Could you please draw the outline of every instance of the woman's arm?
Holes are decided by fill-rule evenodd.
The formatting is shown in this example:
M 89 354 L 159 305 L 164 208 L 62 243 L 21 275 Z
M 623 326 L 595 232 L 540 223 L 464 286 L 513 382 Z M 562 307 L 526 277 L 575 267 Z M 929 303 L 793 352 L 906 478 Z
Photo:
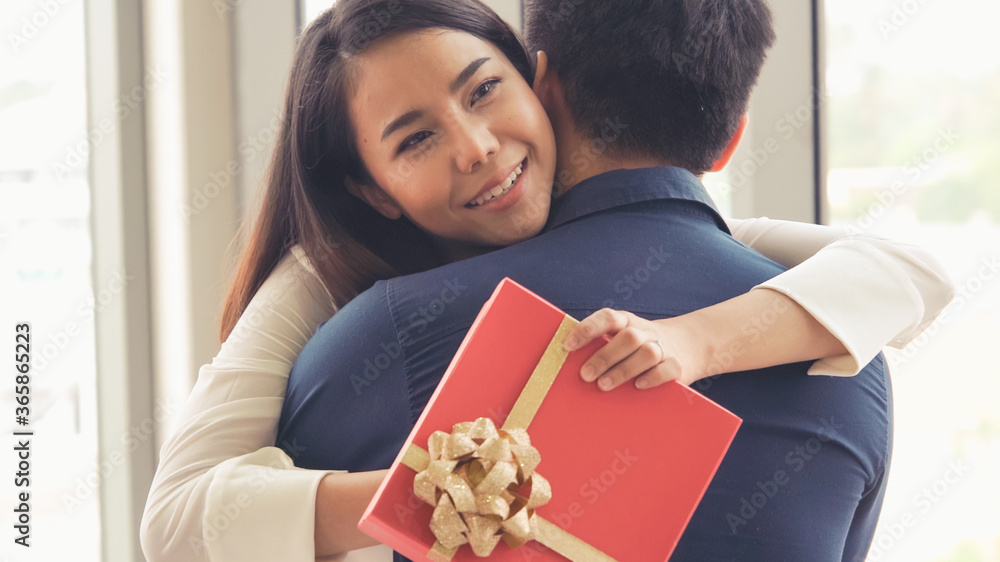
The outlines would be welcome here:
M 852 376 L 874 358 L 885 345 L 903 348 L 932 323 L 954 297 L 954 286 L 942 265 L 927 251 L 915 245 L 864 234 L 849 234 L 843 229 L 826 226 L 758 218 L 727 221 L 735 238 L 773 260 L 791 269 L 758 286 L 784 294 L 806 311 L 843 344 L 848 353 L 841 355 L 815 355 L 819 360 L 808 372 L 815 375 Z
M 264 283 L 211 364 L 202 367 L 197 382 L 178 419 L 176 428 L 161 450 L 160 462 L 149 494 L 141 527 L 141 542 L 149 561 L 247 560 L 313 561 L 316 555 L 314 525 L 325 497 L 321 483 L 356 476 L 295 468 L 291 457 L 273 444 L 291 366 L 319 324 L 334 314 L 332 300 L 304 260 L 291 255 L 285 257 Z
M 329 474 L 321 480 L 317 495 L 315 514 L 315 550 L 317 558 L 331 557 L 344 552 L 378 544 L 375 540 L 358 530 L 358 523 L 389 470 L 379 470 L 370 472 Z
M 675 318 L 649 321 L 624 312 L 603 310 L 584 320 L 571 336 L 566 348 L 575 349 L 603 334 L 614 336 L 611 341 L 582 367 L 581 376 L 609 390 L 635 377 L 638 386 L 651 387 L 675 378 L 687 384 L 707 376 L 820 358 L 808 373 L 845 376 L 854 375 L 886 345 L 904 346 L 931 323 L 953 297 L 953 288 L 939 263 L 918 247 L 869 236 L 847 236 L 843 231 L 829 227 L 763 219 L 730 222 L 734 237 L 777 262 L 792 269 L 734 299 Z

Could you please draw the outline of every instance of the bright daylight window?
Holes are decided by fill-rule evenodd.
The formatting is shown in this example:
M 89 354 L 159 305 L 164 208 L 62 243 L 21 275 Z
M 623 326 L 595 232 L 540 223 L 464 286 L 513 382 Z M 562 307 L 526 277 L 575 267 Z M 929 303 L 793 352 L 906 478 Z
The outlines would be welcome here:
M 91 284 L 90 192 L 87 177 L 89 141 L 87 133 L 83 3 L 21 0 L 0 3 L 3 43 L 0 49 L 0 200 L 0 339 L 3 343 L 0 425 L 7 435 L 2 454 L 4 471 L 16 466 L 12 432 L 30 430 L 30 474 L 28 486 L 17 486 L 12 473 L 4 472 L 0 506 L 18 506 L 15 493 L 30 492 L 30 551 L 12 543 L 16 515 L 8 507 L 1 518 L 5 551 L 20 559 L 98 561 L 100 536 L 98 494 L 101 476 L 96 466 L 95 362 L 93 321 L 95 306 Z M 25 421 L 15 418 L 14 352 L 15 325 L 30 324 L 29 403 Z
M 314 19 L 319 13 L 328 8 L 334 3 L 329 0 L 300 0 L 299 8 L 300 12 L 300 19 L 303 25 L 304 26 Z
M 1000 561 L 1000 479 L 1000 364 L 993 355 L 1000 332 L 1000 193 L 996 157 L 1000 152 L 1000 57 L 995 23 L 1000 20 L 1000 4 L 993 0 L 831 0 L 826 2 L 827 119 L 828 194 L 826 204 L 830 222 L 920 245 L 932 251 L 947 268 L 960 293 L 934 326 L 903 351 L 889 350 L 896 407 L 895 449 L 886 500 L 869 561 Z

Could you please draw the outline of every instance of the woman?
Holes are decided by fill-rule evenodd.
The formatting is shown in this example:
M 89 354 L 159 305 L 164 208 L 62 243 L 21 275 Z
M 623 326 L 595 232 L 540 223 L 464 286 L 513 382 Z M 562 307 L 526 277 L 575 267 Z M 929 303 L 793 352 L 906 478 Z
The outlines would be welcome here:
M 148 559 L 308 559 L 370 544 L 352 525 L 380 479 L 380 473 L 344 474 L 295 470 L 289 458 L 271 446 L 290 365 L 318 324 L 377 279 L 415 271 L 531 237 L 544 226 L 555 163 L 550 130 L 529 86 L 533 77 L 531 61 L 509 28 L 487 9 L 470 0 L 377 3 L 363 0 L 342 0 L 304 31 L 293 67 L 282 128 L 260 214 L 228 299 L 223 322 L 223 347 L 213 364 L 203 368 L 175 435 L 165 444 L 143 523 L 143 541 Z M 825 266 L 823 258 L 752 291 L 746 298 L 785 298 L 797 315 L 783 315 L 767 335 L 775 363 L 804 350 L 828 359 L 824 371 L 851 375 L 886 343 L 906 343 L 946 304 L 950 291 L 920 251 L 868 239 L 840 241 L 832 253 L 839 268 L 859 263 L 897 273 L 863 287 L 810 289 L 800 270 Z M 376 60 L 383 39 L 435 28 L 456 30 L 490 44 L 498 54 L 457 85 L 456 121 L 448 121 L 446 110 L 430 128 L 404 111 L 366 137 L 352 122 L 370 123 L 365 108 L 384 107 L 376 81 L 382 63 Z M 821 227 L 804 226 L 793 236 L 813 238 L 782 254 L 770 239 L 797 226 L 757 221 L 734 224 L 738 237 L 791 266 L 839 236 Z M 822 328 L 824 319 L 840 318 L 830 305 L 860 300 L 859 291 L 877 295 L 888 285 L 911 300 L 903 305 L 870 298 L 864 305 L 877 308 L 880 330 L 833 322 L 834 335 Z M 468 151 L 481 140 L 462 126 L 469 115 L 483 117 L 502 138 L 494 152 L 512 160 L 509 178 L 493 178 Z M 641 330 L 711 335 L 712 330 L 688 330 L 716 316 L 695 314 L 640 326 Z M 805 322 L 816 336 L 804 346 L 779 336 Z M 681 348 L 682 354 L 661 354 L 655 362 L 688 365 L 699 352 Z M 450 179 L 455 190 L 438 199 L 417 188 L 435 188 Z M 726 320 L 738 326 L 757 309 L 736 307 Z M 519 119 L 487 120 L 487 110 L 512 109 Z M 370 26 L 372 10 L 392 15 L 379 26 Z M 687 382 L 708 374 L 680 369 Z M 501 204 L 517 190 L 522 193 L 517 205 Z M 728 370 L 748 368 L 738 356 Z M 388 138 L 393 150 L 372 148 Z M 599 332 L 621 326 L 597 323 Z M 712 341 L 701 341 L 695 348 L 710 349 Z M 642 346 L 636 345 L 625 356 L 636 355 Z M 831 337 L 840 349 L 827 347 Z

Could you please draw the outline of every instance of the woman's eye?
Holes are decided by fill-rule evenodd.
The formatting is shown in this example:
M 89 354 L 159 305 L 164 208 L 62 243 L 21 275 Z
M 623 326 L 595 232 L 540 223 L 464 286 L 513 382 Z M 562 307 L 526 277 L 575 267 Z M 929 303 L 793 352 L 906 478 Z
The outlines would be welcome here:
M 416 147 L 417 147 L 433 134 L 429 131 L 421 131 L 409 137 L 400 147 L 399 152 L 401 153 Z
M 489 95 L 501 81 L 500 79 L 491 79 L 481 84 L 473 93 L 471 103 L 474 104 L 481 99 Z

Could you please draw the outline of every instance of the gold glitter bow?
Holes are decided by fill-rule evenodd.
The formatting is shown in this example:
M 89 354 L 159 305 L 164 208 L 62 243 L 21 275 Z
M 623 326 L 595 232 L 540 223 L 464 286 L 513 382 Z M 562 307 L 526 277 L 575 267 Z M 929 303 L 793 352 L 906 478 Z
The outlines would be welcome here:
M 437 540 L 427 557 L 442 562 L 450 561 L 460 546 L 469 543 L 477 557 L 489 556 L 502 537 L 511 548 L 517 548 L 530 540 L 535 540 L 572 561 L 615 562 L 609 556 L 536 514 L 534 510 L 551 500 L 551 488 L 547 480 L 534 471 L 540 461 L 540 453 L 530 445 L 527 429 L 566 359 L 562 344 L 577 321 L 566 315 L 499 431 L 488 417 L 456 424 L 451 434 L 440 431 L 433 433 L 428 440 L 429 451 L 410 443 L 400 462 L 415 470 L 414 493 L 435 508 L 430 526 Z
M 532 446 L 526 430 L 499 431 L 489 418 L 480 418 L 475 421 L 456 424 L 451 434 L 439 431 L 429 437 L 429 465 L 415 476 L 414 489 L 416 496 L 435 507 L 430 526 L 438 542 L 446 549 L 454 549 L 468 542 L 476 556 L 488 557 L 502 537 L 511 548 L 516 548 L 535 537 L 537 527 L 533 510 L 551 500 L 551 489 L 548 481 L 534 471 L 540 460 L 540 453 Z

